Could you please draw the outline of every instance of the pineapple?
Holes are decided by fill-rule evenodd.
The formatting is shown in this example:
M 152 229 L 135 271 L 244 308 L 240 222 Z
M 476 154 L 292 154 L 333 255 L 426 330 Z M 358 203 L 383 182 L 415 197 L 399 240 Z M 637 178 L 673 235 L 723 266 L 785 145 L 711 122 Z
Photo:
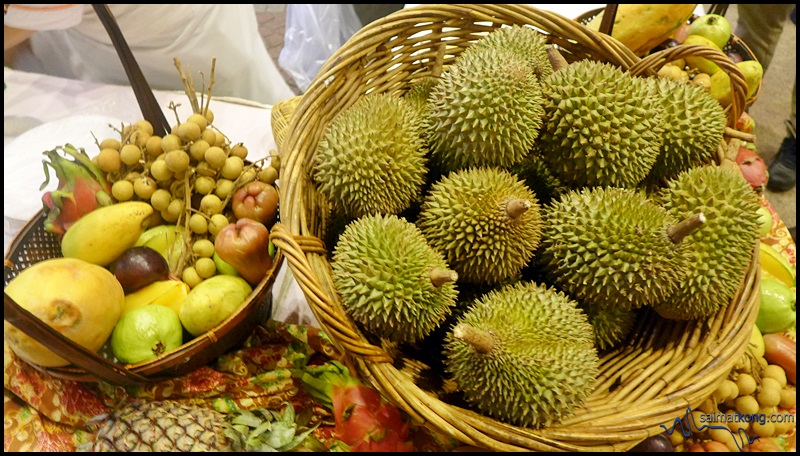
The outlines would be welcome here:
M 234 442 L 222 432 L 229 426 L 225 414 L 210 408 L 169 400 L 150 402 L 134 402 L 115 411 L 102 423 L 90 451 L 187 451 L 241 451 L 240 442 Z
M 253 411 L 241 410 L 226 414 L 207 407 L 173 400 L 134 402 L 118 409 L 100 423 L 94 441 L 81 446 L 78 451 L 112 452 L 149 451 L 217 452 L 230 451 L 316 451 L 327 449 L 311 434 L 320 424 L 310 424 L 308 414 L 296 415 L 292 403 L 286 403 L 281 411 L 258 409 Z

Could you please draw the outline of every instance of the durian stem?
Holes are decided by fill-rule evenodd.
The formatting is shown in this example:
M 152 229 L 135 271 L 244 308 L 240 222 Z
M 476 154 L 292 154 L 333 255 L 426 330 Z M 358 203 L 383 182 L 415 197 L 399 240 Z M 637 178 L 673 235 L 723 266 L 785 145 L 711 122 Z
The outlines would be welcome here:
M 458 339 L 468 344 L 479 353 L 485 354 L 491 352 L 495 344 L 495 340 L 491 333 L 466 324 L 457 324 L 453 330 L 453 336 Z
M 531 206 L 531 202 L 525 199 L 513 198 L 508 201 L 506 205 L 506 211 L 509 217 L 513 219 L 517 219 L 525 213 Z
M 560 52 L 551 45 L 547 47 L 547 54 L 554 71 L 558 71 L 565 68 L 569 65 L 566 60 Z
M 456 271 L 439 268 L 433 268 L 430 273 L 430 279 L 432 283 L 437 289 L 447 283 L 456 282 L 458 278 L 458 275 Z
M 706 222 L 706 218 L 703 213 L 697 213 L 684 220 L 676 225 L 667 228 L 667 234 L 669 238 L 674 244 L 678 244 L 682 242 L 684 238 L 692 234 Z

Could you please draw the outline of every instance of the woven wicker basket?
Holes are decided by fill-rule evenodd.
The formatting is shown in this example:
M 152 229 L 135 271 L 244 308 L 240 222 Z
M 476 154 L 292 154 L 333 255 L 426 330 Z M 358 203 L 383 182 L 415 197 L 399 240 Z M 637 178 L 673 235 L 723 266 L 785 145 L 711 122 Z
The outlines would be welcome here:
M 317 144 L 331 118 L 368 92 L 402 93 L 414 79 L 441 72 L 461 51 L 493 29 L 508 24 L 527 24 L 542 31 L 570 62 L 586 58 L 612 63 L 637 75 L 652 76 L 666 62 L 690 54 L 706 56 L 730 74 L 734 89 L 733 103 L 725 110 L 732 128 L 744 108 L 746 86 L 741 73 L 721 52 L 697 46 L 678 46 L 641 60 L 612 38 L 591 31 L 573 20 L 523 5 L 425 5 L 398 11 L 361 29 L 327 61 L 302 98 L 287 99 L 285 112 L 291 113 L 284 141 L 278 142 L 281 157 L 283 186 L 280 224 L 273 228 L 272 239 L 285 256 L 319 323 L 362 376 L 418 423 L 472 446 L 501 451 L 538 450 L 567 450 L 626 451 L 645 438 L 663 432 L 662 424 L 670 425 L 690 407 L 697 407 L 713 392 L 743 353 L 756 317 L 760 275 L 757 250 L 738 292 L 729 305 L 708 321 L 668 322 L 650 313 L 640 320 L 626 344 L 601 355 L 601 371 L 595 391 L 574 414 L 558 425 L 537 430 L 512 426 L 442 401 L 416 385 L 410 376 L 397 368 L 393 357 L 365 337 L 345 312 L 332 281 L 328 247 L 319 239 L 325 239 L 329 203 L 318 194 L 308 174 Z M 717 150 L 716 164 L 728 161 L 730 136 L 742 136 L 730 128 Z
M 188 341 L 181 346 L 150 361 L 134 364 L 122 364 L 115 361 L 109 350 L 101 349 L 99 353 L 92 352 L 72 342 L 18 305 L 6 293 L 4 301 L 4 319 L 40 342 L 55 353 L 71 362 L 70 366 L 45 368 L 41 366 L 32 366 L 57 378 L 86 382 L 103 381 L 119 385 L 135 385 L 183 375 L 208 364 L 244 340 L 254 329 L 255 325 L 268 319 L 271 311 L 271 291 L 277 269 L 283 261 L 283 255 L 279 252 L 271 269 L 253 290 L 248 298 L 225 320 L 204 334 Z M 4 262 L 4 286 L 26 268 L 42 261 L 62 256 L 58 237 L 44 229 L 45 213 L 41 211 L 27 222 L 12 242 Z

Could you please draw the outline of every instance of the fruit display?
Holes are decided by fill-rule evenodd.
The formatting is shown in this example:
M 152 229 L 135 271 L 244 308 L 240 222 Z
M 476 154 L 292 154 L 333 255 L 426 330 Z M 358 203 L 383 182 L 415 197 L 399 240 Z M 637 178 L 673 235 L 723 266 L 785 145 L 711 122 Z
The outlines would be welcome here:
M 126 365 L 151 361 L 219 325 L 240 308 L 273 267 L 275 253 L 269 242 L 269 231 L 278 218 L 279 191 L 275 183 L 279 176 L 279 160 L 270 157 L 250 162 L 246 145 L 233 141 L 215 127 L 214 115 L 209 107 L 213 82 L 199 95 L 176 59 L 193 113 L 181 120 L 174 102 L 171 107 L 177 120 L 172 130 L 163 136 L 153 135 L 153 127 L 146 119 L 113 127 L 119 137 L 96 138 L 95 154 L 68 144 L 45 153 L 45 168 L 55 169 L 59 189 L 43 194 L 46 230 L 58 236 L 60 252 L 70 263 L 47 274 L 51 276 L 36 275 L 47 263 L 38 263 L 24 270 L 6 289 L 16 301 L 65 335 L 95 352 L 107 345 L 116 360 Z M 65 359 L 44 355 L 44 350 L 7 323 L 6 337 L 15 353 L 27 361 L 44 366 L 66 366 Z M 87 272 L 88 264 L 105 273 Z
M 635 76 L 611 64 L 579 59 L 569 63 L 530 31 L 511 25 L 488 33 L 443 68 L 441 74 L 411 80 L 405 90 L 381 95 L 411 102 L 416 107 L 426 166 L 406 169 L 396 175 L 377 172 L 375 144 L 392 143 L 397 128 L 349 136 L 338 143 L 338 157 L 347 157 L 347 170 L 371 169 L 370 173 L 343 175 L 336 184 L 343 190 L 387 183 L 400 195 L 406 191 L 393 180 L 424 177 L 419 196 L 407 205 L 358 216 L 346 208 L 360 200 L 360 194 L 330 196 L 326 242 L 330 245 L 331 278 L 345 314 L 366 338 L 399 358 L 426 365 L 411 377 L 427 380 L 417 385 L 443 400 L 511 425 L 534 428 L 558 425 L 583 406 L 593 391 L 600 356 L 623 348 L 640 317 L 678 324 L 710 319 L 731 302 L 750 267 L 762 224 L 757 194 L 735 167 L 715 164 L 729 119 L 722 105 L 701 87 L 656 76 Z M 366 94 L 329 119 L 310 163 L 332 162 L 330 138 L 373 94 Z M 430 299 L 432 270 L 455 271 L 446 303 Z M 331 180 L 311 174 L 311 182 L 321 194 L 330 194 Z M 349 128 L 356 132 L 371 128 L 375 120 Z M 398 235 L 397 223 L 408 231 Z M 429 255 L 437 261 L 421 263 Z

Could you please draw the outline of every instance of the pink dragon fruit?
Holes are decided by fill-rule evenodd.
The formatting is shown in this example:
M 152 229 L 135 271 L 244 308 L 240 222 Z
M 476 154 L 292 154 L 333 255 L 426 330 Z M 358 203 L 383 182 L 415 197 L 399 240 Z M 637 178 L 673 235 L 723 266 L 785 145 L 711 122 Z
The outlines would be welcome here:
M 340 441 L 342 449 L 352 452 L 407 452 L 415 450 L 409 434 L 410 424 L 401 411 L 382 397 L 379 392 L 358 379 L 350 375 L 348 369 L 337 361 L 332 361 L 328 364 L 314 367 L 307 367 L 303 372 L 295 372 L 300 378 L 307 392 L 319 402 L 333 410 L 335 424 L 334 437 Z
M 109 205 L 113 202 L 110 194 L 111 186 L 106 179 L 102 170 L 92 162 L 83 149 L 78 150 L 70 144 L 43 153 L 50 161 L 43 160 L 45 176 L 45 180 L 39 190 L 43 190 L 50 181 L 49 166 L 55 170 L 58 181 L 58 189 L 44 193 L 42 199 L 46 216 L 44 226 L 47 231 L 62 236 L 70 226 L 84 215 L 101 206 Z M 59 155 L 58 150 L 62 150 L 73 159 Z

